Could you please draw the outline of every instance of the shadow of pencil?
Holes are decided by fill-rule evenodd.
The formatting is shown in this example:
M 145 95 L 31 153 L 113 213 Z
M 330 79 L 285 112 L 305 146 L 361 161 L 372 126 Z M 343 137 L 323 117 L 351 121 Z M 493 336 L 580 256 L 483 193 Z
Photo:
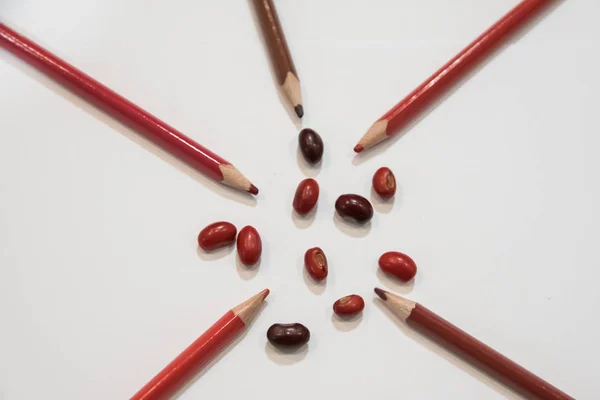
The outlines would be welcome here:
M 254 207 L 256 203 L 256 198 L 248 193 L 243 192 L 210 179 L 166 151 L 162 149 L 130 128 L 87 100 L 85 95 L 77 94 L 17 57 L 11 54 L 3 58 L 6 62 L 80 109 L 84 111 L 98 121 L 106 125 L 128 139 L 137 144 L 180 171 L 216 193 L 221 197 Z
M 523 398 L 517 393 L 511 389 L 475 367 L 460 358 L 453 353 L 436 343 L 427 337 L 412 329 L 403 322 L 399 321 L 397 316 L 392 313 L 383 303 L 378 297 L 373 299 L 376 306 L 381 309 L 386 316 L 408 337 L 430 351 L 440 356 L 453 365 L 459 368 L 486 385 L 503 397 L 510 400 L 519 400 Z
M 398 140 L 411 130 L 424 119 L 428 117 L 433 111 L 449 97 L 457 91 L 476 74 L 494 59 L 502 53 L 505 49 L 519 40 L 526 35 L 544 18 L 558 7 L 565 0 L 558 0 L 545 8 L 523 27 L 516 32 L 506 41 L 493 51 L 461 78 L 457 80 L 454 84 L 413 119 L 403 128 L 393 136 L 388 139 L 361 153 L 356 154 L 352 162 L 353 165 L 358 166 L 384 152 L 388 149 Z M 364 130 L 363 135 L 366 131 L 368 127 Z M 423 83 L 419 81 L 418 85 Z

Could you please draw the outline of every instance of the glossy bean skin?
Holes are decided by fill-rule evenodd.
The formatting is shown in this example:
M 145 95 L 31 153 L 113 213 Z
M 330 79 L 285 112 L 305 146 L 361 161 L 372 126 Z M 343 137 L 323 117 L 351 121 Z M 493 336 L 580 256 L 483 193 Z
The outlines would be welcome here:
M 336 301 L 333 305 L 333 310 L 335 314 L 341 317 L 352 317 L 362 312 L 364 308 L 365 304 L 363 299 L 361 296 L 354 294 L 345 296 Z
M 198 244 L 204 251 L 211 251 L 224 246 L 234 243 L 236 238 L 237 230 L 233 224 L 225 221 L 221 221 L 210 224 L 200 231 L 198 238 Z
M 385 167 L 380 167 L 375 173 L 373 177 L 372 182 L 373 188 L 378 195 L 384 199 L 388 199 L 394 196 L 396 192 L 396 181 L 395 177 L 393 173 L 389 168 Z
M 310 338 L 310 331 L 303 325 L 299 323 L 294 323 L 286 324 L 276 323 L 269 328 L 266 335 L 269 342 L 275 346 L 284 347 L 298 347 L 307 343 Z
M 300 182 L 296 190 L 293 202 L 293 207 L 296 212 L 301 215 L 304 215 L 308 213 L 313 209 L 316 204 L 318 200 L 320 190 L 317 181 L 311 178 L 307 178 Z
M 246 226 L 240 230 L 237 239 L 237 251 L 241 262 L 247 266 L 253 266 L 259 261 L 262 251 L 262 243 L 261 238 L 256 229 L 251 226 Z
M 327 277 L 328 273 L 328 266 L 327 259 L 323 251 L 319 247 L 315 247 L 310 249 L 305 252 L 304 259 L 305 267 L 308 273 L 314 280 L 318 281 L 322 281 Z
M 417 266 L 413 259 L 407 255 L 400 252 L 391 251 L 383 254 L 379 259 L 379 265 L 382 271 L 395 277 L 404 282 L 408 282 L 415 277 L 417 270 Z
M 335 207 L 337 211 L 342 217 L 351 219 L 360 224 L 363 224 L 371 220 L 373 213 L 373 208 L 370 202 L 365 198 L 359 195 L 353 194 L 345 194 L 338 197 L 335 204 Z
M 307 128 L 301 130 L 298 137 L 300 150 L 304 157 L 306 161 L 312 164 L 316 164 L 321 161 L 324 149 L 324 146 L 321 137 L 314 130 Z

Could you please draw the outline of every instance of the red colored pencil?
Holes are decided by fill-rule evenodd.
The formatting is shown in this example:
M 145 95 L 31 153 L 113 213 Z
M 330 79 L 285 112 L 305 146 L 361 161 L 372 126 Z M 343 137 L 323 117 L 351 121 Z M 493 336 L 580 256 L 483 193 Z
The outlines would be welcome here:
M 264 300 L 270 291 L 266 289 L 230 310 L 189 346 L 132 397 L 131 400 L 158 400 L 169 399 L 187 383 L 193 376 L 252 322 L 260 310 Z
M 555 0 L 524 0 L 519 4 L 435 73 L 391 109 L 371 126 L 355 147 L 354 151 L 359 153 L 396 134 L 464 76 L 498 47 L 511 35 L 524 25 Z
M 375 287 L 375 293 L 382 299 L 384 304 L 401 319 L 412 327 L 429 336 L 443 346 L 463 357 L 468 361 L 482 368 L 489 374 L 530 399 L 557 400 L 572 400 L 573 398 L 476 339 L 431 311 L 419 304 Z
M 0 47 L 3 47 L 67 88 L 133 129 L 161 148 L 169 152 L 195 169 L 213 179 L 238 189 L 257 194 L 259 190 L 230 163 L 126 99 L 27 38 L 19 34 L 0 22 Z

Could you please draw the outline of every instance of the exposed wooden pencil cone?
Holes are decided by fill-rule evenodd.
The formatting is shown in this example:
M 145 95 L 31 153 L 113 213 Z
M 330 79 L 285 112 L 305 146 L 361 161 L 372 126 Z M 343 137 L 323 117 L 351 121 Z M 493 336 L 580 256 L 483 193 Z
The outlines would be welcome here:
M 247 300 L 232 309 L 233 312 L 247 325 L 252 322 L 260 310 L 264 301 L 269 294 L 270 293 L 269 289 L 264 289 L 264 290 Z
M 353 150 L 358 153 L 359 153 L 366 149 L 368 149 L 379 143 L 387 138 L 387 129 L 388 121 L 384 119 L 376 122 L 369 128 L 367 132 L 360 140 Z
M 301 118 L 304 114 L 302 103 L 301 89 L 299 80 L 293 72 L 288 71 L 286 78 L 283 84 L 282 83 L 282 88 L 287 98 L 293 107 L 298 117 Z
M 391 293 L 379 288 L 375 288 L 374 290 L 377 295 L 381 298 L 384 304 L 395 314 L 404 321 L 409 317 L 412 311 L 416 307 L 416 303 L 412 301 Z
M 258 189 L 242 174 L 233 165 L 227 164 L 221 164 L 219 168 L 223 176 L 223 180 L 222 182 L 237 189 L 243 190 L 250 193 L 254 195 L 258 194 Z

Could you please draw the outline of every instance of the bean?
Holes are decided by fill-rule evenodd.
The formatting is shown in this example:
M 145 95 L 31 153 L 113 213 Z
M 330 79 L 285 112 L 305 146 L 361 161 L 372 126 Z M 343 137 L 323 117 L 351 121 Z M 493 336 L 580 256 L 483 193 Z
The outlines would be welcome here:
M 314 280 L 318 281 L 322 281 L 327 277 L 328 273 L 328 266 L 327 259 L 323 251 L 319 247 L 315 247 L 306 251 L 304 257 L 305 267 L 308 273 Z
M 335 207 L 338 213 L 343 217 L 352 219 L 358 223 L 365 223 L 372 219 L 373 213 L 373 208 L 370 202 L 364 197 L 354 194 L 345 194 L 340 196 L 339 196 L 335 204 Z
M 317 164 L 322 158 L 324 147 L 322 140 L 318 133 L 311 129 L 305 127 L 299 134 L 299 146 L 302 153 L 307 162 L 313 164 Z
M 198 238 L 198 243 L 201 248 L 206 251 L 209 251 L 234 243 L 237 232 L 236 226 L 228 222 L 222 221 L 210 224 L 200 231 Z
M 373 189 L 374 189 L 376 193 L 384 199 L 388 199 L 394 196 L 396 191 L 396 182 L 395 177 L 393 173 L 389 168 L 385 167 L 380 167 L 375 173 L 372 180 Z
M 247 266 L 252 266 L 256 264 L 260 258 L 262 251 L 262 244 L 260 236 L 256 229 L 251 226 L 246 226 L 240 230 L 237 240 L 237 251 L 241 262 Z
M 417 266 L 413 259 L 407 255 L 400 252 L 391 251 L 383 254 L 379 259 L 378 263 L 382 271 L 395 277 L 404 282 L 408 282 L 415 277 L 417 270 Z
M 353 294 L 341 298 L 333 304 L 333 310 L 336 315 L 343 317 L 351 317 L 356 315 L 363 311 L 365 304 L 363 299 L 360 295 Z
M 269 342 L 275 346 L 286 347 L 298 347 L 307 343 L 310 338 L 310 331 L 303 325 L 299 323 L 294 323 L 286 324 L 276 323 L 269 328 L 266 335 Z
M 319 194 L 319 186 L 316 180 L 309 178 L 300 182 L 296 190 L 293 202 L 293 207 L 296 212 L 301 215 L 307 214 L 313 209 L 316 204 L 318 200 Z

